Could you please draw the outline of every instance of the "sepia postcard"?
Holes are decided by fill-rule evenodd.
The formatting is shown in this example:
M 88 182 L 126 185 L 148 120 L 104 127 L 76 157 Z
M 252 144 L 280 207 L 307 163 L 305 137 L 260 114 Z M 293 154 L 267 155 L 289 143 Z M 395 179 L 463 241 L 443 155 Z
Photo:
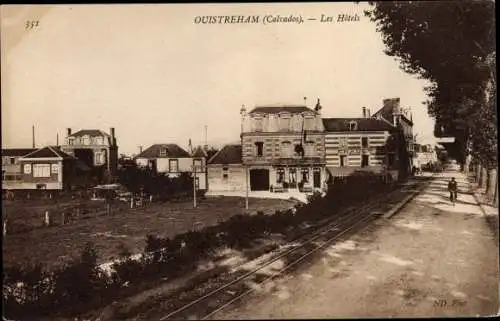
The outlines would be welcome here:
M 443 1 L 306 2 L 235 3 L 1 5 L 1 48 L 3 320 L 137 320 L 492 317 L 500 312 L 496 79 L 495 1 Z

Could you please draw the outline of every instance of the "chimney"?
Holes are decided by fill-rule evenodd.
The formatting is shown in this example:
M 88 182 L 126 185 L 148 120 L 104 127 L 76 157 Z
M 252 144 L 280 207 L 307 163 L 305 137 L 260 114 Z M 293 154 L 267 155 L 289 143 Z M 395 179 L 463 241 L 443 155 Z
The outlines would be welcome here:
M 115 128 L 113 127 L 110 128 L 111 141 L 114 146 L 116 144 L 115 133 Z
M 33 124 L 32 129 L 32 147 L 35 148 L 35 127 Z
M 322 107 L 320 103 L 320 99 L 318 97 L 317 103 L 315 107 L 315 111 L 319 113 L 321 111 Z
M 367 108 L 366 107 L 362 107 L 362 118 L 367 118 L 367 110 L 366 112 Z
M 370 118 L 371 116 L 371 114 L 370 109 L 367 109 L 367 118 Z
M 67 128 L 67 136 L 70 136 L 72 132 L 71 128 Z
M 142 153 L 143 149 L 143 146 L 139 146 L 139 153 Z

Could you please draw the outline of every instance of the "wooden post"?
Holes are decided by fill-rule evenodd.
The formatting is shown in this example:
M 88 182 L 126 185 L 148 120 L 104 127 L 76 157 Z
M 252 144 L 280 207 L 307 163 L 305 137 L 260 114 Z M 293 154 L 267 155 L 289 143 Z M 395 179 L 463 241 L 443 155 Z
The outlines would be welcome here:
M 7 232 L 7 219 L 4 219 L 3 226 L 3 236 L 6 236 Z
M 48 226 L 50 225 L 50 220 L 49 211 L 47 211 L 49 210 L 45 211 L 45 225 Z
M 65 223 L 65 214 L 63 211 L 61 214 L 61 224 L 64 225 Z
M 153 197 L 151 194 L 149 198 L 150 203 L 154 202 L 153 201 Z
M 130 208 L 133 209 L 134 207 L 134 199 L 132 195 L 130 202 Z
M 107 215 L 110 215 L 111 213 L 111 204 L 109 203 L 107 203 Z

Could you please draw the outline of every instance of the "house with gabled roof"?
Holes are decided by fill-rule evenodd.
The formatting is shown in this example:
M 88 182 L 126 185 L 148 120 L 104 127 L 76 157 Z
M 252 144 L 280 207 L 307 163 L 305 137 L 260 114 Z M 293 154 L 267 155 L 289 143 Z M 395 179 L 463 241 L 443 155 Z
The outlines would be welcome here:
M 220 192 L 238 192 L 245 191 L 246 187 L 246 174 L 242 159 L 242 144 L 229 144 L 224 146 L 209 159 L 207 165 L 207 172 L 209 192 L 219 193 Z
M 19 178 L 14 181 L 2 181 L 2 188 L 6 189 L 17 190 L 68 190 L 80 185 L 85 185 L 88 181 L 88 175 L 90 168 L 74 157 L 62 151 L 59 147 L 53 146 L 47 146 L 35 150 L 19 158 L 18 161 L 20 168 Z
M 138 166 L 144 168 L 149 168 L 158 173 L 163 173 L 169 177 L 177 177 L 182 173 L 193 173 L 193 166 L 195 166 L 198 173 L 196 181 L 199 189 L 206 189 L 206 179 L 204 171 L 204 154 L 194 150 L 199 157 L 195 157 L 177 144 L 165 143 L 163 144 L 154 144 L 142 151 L 137 155 L 135 157 L 135 161 Z

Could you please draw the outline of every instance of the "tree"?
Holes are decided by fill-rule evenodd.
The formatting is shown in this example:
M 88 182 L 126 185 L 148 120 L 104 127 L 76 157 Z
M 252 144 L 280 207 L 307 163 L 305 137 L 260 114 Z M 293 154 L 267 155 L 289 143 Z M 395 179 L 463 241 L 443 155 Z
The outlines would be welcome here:
M 468 152 L 472 152 L 483 160 L 496 160 L 496 94 L 494 89 L 496 85 L 495 56 L 495 33 L 494 1 L 437 1 L 431 2 L 399 1 L 397 2 L 369 2 L 373 6 L 364 13 L 376 23 L 386 48 L 385 53 L 398 59 L 402 70 L 419 76 L 430 81 L 431 85 L 426 88 L 429 99 L 427 103 L 429 114 L 436 119 L 435 135 L 440 136 L 454 136 L 456 141 L 449 153 L 463 163 Z

